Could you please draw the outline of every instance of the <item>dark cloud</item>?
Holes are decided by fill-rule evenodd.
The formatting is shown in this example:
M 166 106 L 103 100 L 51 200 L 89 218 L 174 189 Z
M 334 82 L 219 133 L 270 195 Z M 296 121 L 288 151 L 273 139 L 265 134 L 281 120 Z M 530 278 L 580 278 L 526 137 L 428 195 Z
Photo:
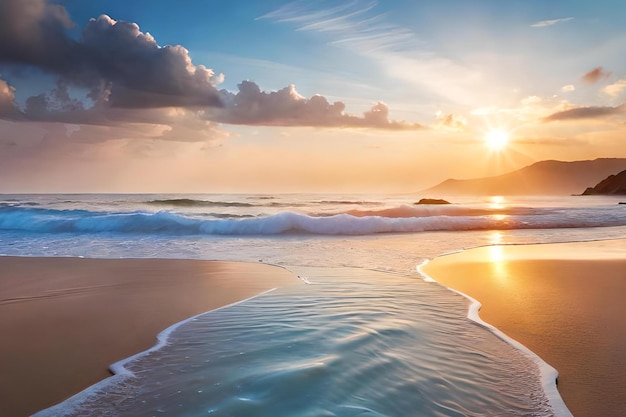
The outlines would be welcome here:
M 193 64 L 188 50 L 181 46 L 159 46 L 151 34 L 142 32 L 137 24 L 114 20 L 105 14 L 90 20 L 84 27 L 80 38 L 72 39 L 66 30 L 74 25 L 64 8 L 44 0 L 0 0 L 0 64 L 15 64 L 39 69 L 57 76 L 57 86 L 51 91 L 28 98 L 20 110 L 15 107 L 13 90 L 6 83 L 0 84 L 0 117 L 36 121 L 106 125 L 123 121 L 142 122 L 156 113 L 147 110 L 174 107 L 194 110 L 200 119 L 234 124 L 261 125 L 339 127 L 361 127 L 398 130 L 417 129 L 420 125 L 390 120 L 388 106 L 379 102 L 359 117 L 345 113 L 345 104 L 339 101 L 332 103 L 319 94 L 307 99 L 299 95 L 293 85 L 271 92 L 262 91 L 255 82 L 242 81 L 236 94 L 216 88 L 224 79 L 206 66 Z M 82 91 L 83 97 L 77 98 L 77 91 Z
M 626 115 L 626 104 L 614 107 L 581 107 L 558 112 L 544 118 L 544 121 L 549 122 L 561 120 L 591 119 L 602 118 L 617 115 Z
M 79 40 L 70 39 L 66 31 L 72 24 L 64 8 L 59 5 L 50 4 L 44 0 L 0 0 L 0 63 L 29 65 L 60 76 L 66 83 L 91 89 L 107 87 L 111 106 L 135 108 L 175 106 L 219 106 L 219 98 L 215 87 L 222 79 L 211 70 L 203 66 L 193 65 L 187 50 L 181 46 L 159 46 L 151 35 L 140 31 L 137 24 L 126 22 L 118 22 L 105 15 L 89 20 Z
M 611 72 L 608 72 L 604 71 L 602 67 L 597 67 L 585 74 L 582 78 L 583 81 L 587 83 L 592 84 L 597 82 L 603 79 L 608 78 L 611 74 Z
M 308 99 L 300 95 L 296 90 L 294 84 L 277 91 L 268 92 L 262 91 L 258 85 L 251 81 L 244 81 L 238 85 L 239 92 L 235 94 L 224 90 L 221 91 L 223 108 L 215 110 L 212 117 L 224 123 L 249 125 L 301 126 L 322 127 L 361 127 L 396 130 L 403 130 L 420 129 L 421 125 L 389 120 L 389 108 L 383 103 L 379 102 L 359 117 L 345 113 L 345 104 L 339 101 L 331 103 L 323 96 L 315 95 Z
M 55 88 L 48 94 L 43 93 L 36 96 L 31 96 L 26 101 L 23 116 L 29 120 L 47 120 L 52 121 L 59 116 L 71 119 L 77 114 L 85 112 L 83 103 L 79 100 L 70 96 L 67 83 L 60 79 Z
M 65 73 L 76 63 L 80 53 L 80 47 L 76 42 L 67 37 L 66 30 L 73 25 L 65 9 L 61 5 L 50 4 L 45 0 L 0 0 L 0 62 L 4 62 L 31 65 L 56 73 Z
M 98 18 L 90 20 L 84 29 L 82 42 L 89 54 L 89 61 L 102 77 L 103 79 L 112 83 L 109 100 L 113 106 L 134 108 L 177 106 L 213 106 L 220 104 L 215 86 L 222 80 L 212 70 L 200 65 L 194 66 L 187 50 L 181 46 L 170 46 L 160 47 L 150 34 L 141 32 L 138 25 L 128 22 L 117 22 L 104 14 Z

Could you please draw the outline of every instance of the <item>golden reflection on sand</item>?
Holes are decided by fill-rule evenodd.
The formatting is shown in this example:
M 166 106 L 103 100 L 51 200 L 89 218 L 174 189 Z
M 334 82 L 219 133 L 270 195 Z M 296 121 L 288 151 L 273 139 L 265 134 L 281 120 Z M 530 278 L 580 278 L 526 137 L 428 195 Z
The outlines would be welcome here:
M 465 293 L 482 303 L 481 318 L 526 346 L 559 371 L 559 390 L 568 407 L 576 417 L 593 417 L 601 415 L 626 415 L 626 403 L 623 398 L 626 387 L 626 323 L 623 319 L 625 310 L 623 296 L 626 290 L 626 238 L 621 240 L 537 245 L 491 245 L 437 258 L 424 267 L 424 272 L 442 284 Z M 502 238 L 496 231 L 489 236 L 493 243 Z

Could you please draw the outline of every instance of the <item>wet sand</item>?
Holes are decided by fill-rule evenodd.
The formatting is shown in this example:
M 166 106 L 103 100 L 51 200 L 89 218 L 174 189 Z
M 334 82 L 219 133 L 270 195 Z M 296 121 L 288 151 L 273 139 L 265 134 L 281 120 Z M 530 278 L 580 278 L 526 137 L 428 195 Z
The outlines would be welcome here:
M 108 365 L 147 349 L 155 344 L 157 334 L 171 325 L 190 317 L 255 295 L 272 288 L 301 284 L 296 276 L 281 268 L 260 264 L 182 260 L 146 259 L 101 259 L 0 257 L 0 416 L 25 416 L 59 402 L 110 375 Z
M 482 303 L 480 317 L 532 350 L 559 372 L 558 390 L 574 417 L 617 416 L 626 415 L 626 240 L 597 242 L 512 246 L 496 246 L 473 249 L 437 258 L 424 267 L 423 271 L 441 284 L 465 293 Z

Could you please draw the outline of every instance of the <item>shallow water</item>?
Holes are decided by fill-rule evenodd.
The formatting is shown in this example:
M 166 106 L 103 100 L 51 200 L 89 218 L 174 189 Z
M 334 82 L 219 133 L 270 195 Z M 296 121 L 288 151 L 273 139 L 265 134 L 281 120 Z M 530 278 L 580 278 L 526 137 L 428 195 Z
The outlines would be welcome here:
M 536 365 L 520 352 L 466 318 L 467 301 L 437 285 L 393 274 L 346 268 L 336 269 L 302 268 L 313 284 L 270 293 L 244 303 L 203 315 L 182 326 L 172 334 L 169 345 L 125 365 L 134 375 L 123 384 L 108 387 L 104 396 L 95 396 L 69 415 L 126 416 L 387 416 L 552 415 L 540 383 Z
M 413 207 L 411 197 L 289 195 L 285 196 L 185 196 L 102 195 L 96 196 L 0 196 L 0 255 L 179 258 L 261 262 L 285 266 L 313 284 L 270 293 L 238 305 L 212 312 L 184 324 L 171 333 L 168 345 L 127 364 L 134 377 L 124 372 L 40 415 L 91 415 L 354 416 L 552 415 L 535 361 L 467 318 L 468 300 L 437 285 L 422 281 L 415 268 L 424 260 L 441 254 L 483 245 L 577 241 L 626 237 L 626 212 L 611 199 L 536 198 L 501 201 L 469 200 L 455 207 Z M 412 224 L 432 226 L 435 231 L 406 230 L 402 233 L 370 233 L 372 224 L 402 228 Z M 237 225 L 230 235 L 212 234 L 206 225 Z M 241 234 L 243 224 L 250 225 L 253 234 Z M 295 233 L 288 225 L 310 225 Z

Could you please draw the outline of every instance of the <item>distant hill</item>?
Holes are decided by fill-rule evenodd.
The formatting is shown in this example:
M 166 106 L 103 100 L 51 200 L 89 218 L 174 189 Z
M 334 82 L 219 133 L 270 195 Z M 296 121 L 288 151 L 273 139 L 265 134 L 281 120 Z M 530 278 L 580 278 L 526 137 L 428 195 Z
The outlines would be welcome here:
M 600 159 L 568 162 L 552 160 L 541 161 L 512 172 L 497 176 L 463 180 L 455 179 L 449 179 L 435 186 L 419 193 L 426 195 L 565 195 L 578 194 L 587 187 L 597 183 L 608 176 L 626 169 L 626 158 L 598 158 Z
M 583 193 L 583 195 L 626 195 L 626 170 L 625 170 L 615 175 L 611 175 L 597 184 L 596 186 L 587 188 Z

